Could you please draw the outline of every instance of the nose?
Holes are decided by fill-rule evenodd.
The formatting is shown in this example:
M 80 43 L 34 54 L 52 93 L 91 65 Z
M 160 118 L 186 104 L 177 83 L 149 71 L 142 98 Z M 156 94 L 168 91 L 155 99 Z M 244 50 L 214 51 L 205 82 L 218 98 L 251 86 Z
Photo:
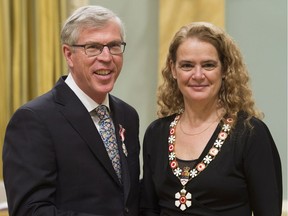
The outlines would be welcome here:
M 110 61 L 112 58 L 112 56 L 108 47 L 106 46 L 104 46 L 102 52 L 96 57 L 100 60 L 101 58 L 101 60 L 106 61 Z
M 200 66 L 195 66 L 192 76 L 193 79 L 204 79 L 205 78 L 203 70 L 204 69 Z

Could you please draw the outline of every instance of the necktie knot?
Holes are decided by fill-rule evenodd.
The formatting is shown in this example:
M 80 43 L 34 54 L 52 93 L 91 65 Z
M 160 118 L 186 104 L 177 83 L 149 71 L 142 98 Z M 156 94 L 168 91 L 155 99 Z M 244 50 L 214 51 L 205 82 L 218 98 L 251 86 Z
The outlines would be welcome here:
M 110 118 L 108 110 L 106 106 L 104 105 L 99 105 L 95 110 L 98 117 L 99 117 L 100 121 Z

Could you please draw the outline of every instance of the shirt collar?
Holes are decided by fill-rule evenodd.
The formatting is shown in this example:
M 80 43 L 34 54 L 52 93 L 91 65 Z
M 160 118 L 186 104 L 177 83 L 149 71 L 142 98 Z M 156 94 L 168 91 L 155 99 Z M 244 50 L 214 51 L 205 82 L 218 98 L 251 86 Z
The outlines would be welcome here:
M 82 91 L 76 83 L 71 74 L 70 72 L 65 80 L 66 85 L 67 84 L 80 100 L 83 104 L 89 113 L 90 112 L 94 110 L 94 109 L 100 105 L 100 104 L 97 103 L 85 93 Z M 102 104 L 106 106 L 110 110 L 108 95 L 109 94 L 107 94 Z

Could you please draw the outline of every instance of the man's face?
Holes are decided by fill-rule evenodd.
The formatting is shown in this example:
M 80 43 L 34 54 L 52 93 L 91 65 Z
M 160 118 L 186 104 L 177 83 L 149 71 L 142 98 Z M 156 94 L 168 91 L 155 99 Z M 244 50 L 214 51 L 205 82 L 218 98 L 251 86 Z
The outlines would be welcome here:
M 98 103 L 102 103 L 107 93 L 109 93 L 113 88 L 122 68 L 123 62 L 123 54 L 112 55 L 107 47 L 105 46 L 102 51 L 99 55 L 90 57 L 85 54 L 85 49 L 82 47 L 71 47 L 67 45 L 63 45 L 63 51 L 71 73 L 75 81 L 79 88 L 95 101 Z M 91 44 L 96 43 L 105 45 L 116 42 L 117 43 L 122 41 L 119 24 L 113 20 L 106 25 L 102 28 L 98 29 L 94 28 L 90 28 L 83 29 L 80 33 L 78 40 L 76 44 L 79 45 Z

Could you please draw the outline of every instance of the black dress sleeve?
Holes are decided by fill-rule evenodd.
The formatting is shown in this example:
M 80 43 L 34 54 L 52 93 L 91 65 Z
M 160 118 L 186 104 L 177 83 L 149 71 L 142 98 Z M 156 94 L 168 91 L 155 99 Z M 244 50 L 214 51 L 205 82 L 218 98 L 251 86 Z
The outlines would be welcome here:
M 252 118 L 251 123 L 253 128 L 248 130 L 247 134 L 245 136 L 245 145 L 243 159 L 244 163 L 244 167 L 248 188 L 249 197 L 251 206 L 254 216 L 280 216 L 282 209 L 282 180 L 281 163 L 279 154 L 277 148 L 269 130 L 265 123 L 258 119 Z

